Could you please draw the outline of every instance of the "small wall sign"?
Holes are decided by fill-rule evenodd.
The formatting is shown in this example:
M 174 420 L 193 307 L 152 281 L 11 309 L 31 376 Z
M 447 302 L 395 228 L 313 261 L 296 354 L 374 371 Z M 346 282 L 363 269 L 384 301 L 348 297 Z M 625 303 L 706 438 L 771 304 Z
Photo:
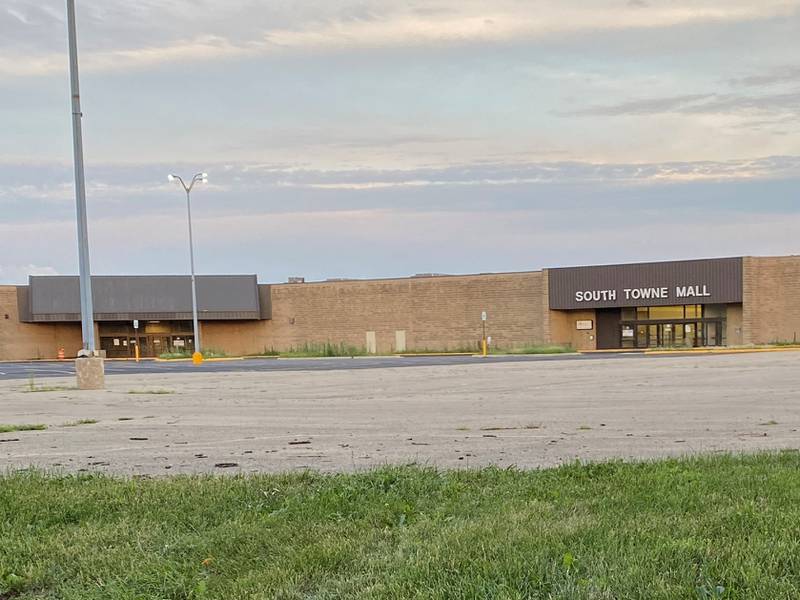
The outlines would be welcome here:
M 577 320 L 576 323 L 576 330 L 593 330 L 593 320 Z

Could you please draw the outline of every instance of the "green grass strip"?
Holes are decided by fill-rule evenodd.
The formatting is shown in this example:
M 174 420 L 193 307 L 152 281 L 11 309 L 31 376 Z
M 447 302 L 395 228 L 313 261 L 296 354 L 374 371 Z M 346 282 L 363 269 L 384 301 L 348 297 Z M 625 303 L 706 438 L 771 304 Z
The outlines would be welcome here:
M 526 472 L 493 468 L 477 471 L 441 471 L 416 467 L 388 468 L 360 474 L 232 477 L 180 477 L 164 479 L 113 479 L 98 475 L 48 476 L 36 472 L 12 474 L 0 479 L 0 597 L 86 599 L 182 598 L 345 599 L 674 599 L 721 598 L 757 600 L 800 597 L 800 454 L 786 452 L 739 457 L 719 456 L 632 464 L 617 462 Z

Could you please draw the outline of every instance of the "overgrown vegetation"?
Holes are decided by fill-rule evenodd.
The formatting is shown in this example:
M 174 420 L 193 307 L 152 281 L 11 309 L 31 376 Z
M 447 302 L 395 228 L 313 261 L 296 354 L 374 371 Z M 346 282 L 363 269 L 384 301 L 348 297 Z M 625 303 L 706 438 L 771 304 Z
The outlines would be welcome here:
M 166 352 L 159 354 L 158 358 L 165 360 L 192 359 L 192 353 L 184 349 L 172 348 Z M 216 349 L 207 349 L 202 351 L 203 359 L 224 358 L 228 356 L 224 351 Z
M 266 357 L 295 358 L 330 357 L 348 357 L 368 355 L 366 348 L 349 345 L 343 343 L 335 344 L 328 342 L 324 343 L 307 343 L 299 347 L 294 347 L 287 351 L 281 351 L 265 348 L 263 352 L 255 356 Z M 397 354 L 408 355 L 443 354 L 478 354 L 482 351 L 477 343 L 475 346 L 463 345 L 453 347 L 408 349 L 401 352 L 390 352 L 389 355 Z M 491 354 L 550 354 L 574 352 L 571 348 L 558 345 L 532 345 L 526 347 L 509 350 L 493 348 L 489 350 Z M 386 355 L 385 352 L 378 355 Z
M 78 389 L 74 386 L 65 386 L 61 385 L 47 386 L 37 384 L 33 375 L 31 375 L 28 380 L 28 385 L 23 391 L 28 393 L 43 392 L 68 391 Z
M 274 476 L 114 480 L 98 475 L 46 476 L 36 472 L 11 474 L 0 479 L 0 597 L 108 599 L 152 598 L 369 599 L 469 599 L 500 598 L 603 599 L 622 598 L 656 600 L 719 598 L 757 600 L 800 597 L 800 454 L 788 452 L 740 457 L 715 457 L 628 464 L 617 462 L 526 472 L 494 468 L 478 471 L 442 471 L 410 467 L 344 475 L 301 474 Z
M 480 352 L 479 346 L 472 347 L 465 345 L 450 348 L 446 346 L 440 349 L 430 349 L 426 348 L 418 349 L 408 349 L 396 354 L 411 355 L 440 354 L 476 354 Z
M 294 347 L 287 351 L 278 351 L 265 349 L 261 356 L 275 356 L 289 358 L 341 357 L 350 357 L 367 355 L 366 348 L 344 344 L 343 342 L 336 344 L 329 342 L 324 343 L 306 343 L 302 346 Z
M 0 424 L 0 433 L 20 432 L 31 431 L 41 431 L 47 429 L 47 425 L 41 424 Z
M 549 344 L 551 345 L 533 345 L 507 350 L 492 350 L 493 354 L 554 354 L 573 353 L 576 351 L 568 346 Z

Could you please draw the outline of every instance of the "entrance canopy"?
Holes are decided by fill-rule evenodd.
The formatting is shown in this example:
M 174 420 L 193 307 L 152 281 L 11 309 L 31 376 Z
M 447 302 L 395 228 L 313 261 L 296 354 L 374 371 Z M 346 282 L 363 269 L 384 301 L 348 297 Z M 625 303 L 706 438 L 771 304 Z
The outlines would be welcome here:
M 187 320 L 192 318 L 191 280 L 189 276 L 93 276 L 92 281 L 95 321 L 165 320 Z M 260 290 L 255 275 L 215 275 L 197 277 L 198 312 L 200 320 L 252 320 L 270 318 L 268 287 Z M 80 297 L 78 276 L 31 276 L 27 287 L 19 287 L 21 320 L 29 322 L 61 322 L 80 321 Z

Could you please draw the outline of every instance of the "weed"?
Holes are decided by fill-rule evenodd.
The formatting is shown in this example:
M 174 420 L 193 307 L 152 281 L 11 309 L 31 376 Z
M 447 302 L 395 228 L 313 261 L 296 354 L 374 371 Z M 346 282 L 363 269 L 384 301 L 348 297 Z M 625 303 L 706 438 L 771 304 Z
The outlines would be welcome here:
M 18 432 L 31 431 L 42 431 L 48 429 L 47 425 L 41 424 L 5 424 L 7 425 L 0 424 L 0 433 Z
M 44 392 L 66 391 L 75 390 L 78 388 L 74 386 L 65 386 L 61 385 L 53 386 L 43 386 L 37 385 L 33 375 L 30 375 L 27 387 L 23 391 L 27 393 Z
M 575 351 L 571 347 L 558 345 L 532 345 L 511 349 L 506 351 L 498 349 L 494 349 L 491 353 L 522 355 L 531 354 L 553 354 L 574 353 Z
M 75 421 L 63 423 L 60 427 L 75 427 L 83 425 L 89 425 L 98 423 L 100 421 L 93 419 L 80 419 Z
M 348 345 L 342 342 L 337 345 L 329 342 L 323 343 L 307 343 L 300 347 L 291 349 L 280 353 L 281 357 L 299 358 L 310 357 L 349 357 L 366 355 L 367 353 L 365 348 Z

